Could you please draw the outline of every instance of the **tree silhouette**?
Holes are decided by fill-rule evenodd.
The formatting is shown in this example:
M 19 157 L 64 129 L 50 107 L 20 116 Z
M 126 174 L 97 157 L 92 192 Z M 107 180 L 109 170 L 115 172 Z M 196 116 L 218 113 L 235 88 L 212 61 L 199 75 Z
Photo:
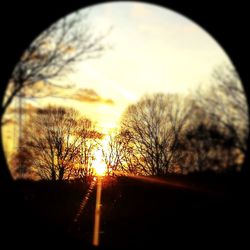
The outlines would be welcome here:
M 28 176 L 31 172 L 32 163 L 33 163 L 32 159 L 32 155 L 28 149 L 27 148 L 23 148 L 23 150 L 19 150 L 12 155 L 10 163 L 12 167 L 14 170 L 14 175 L 23 178 Z
M 228 160 L 228 164 L 237 168 L 242 162 L 243 157 L 246 153 L 247 147 L 247 140 L 249 131 L 248 108 L 245 94 L 238 75 L 235 69 L 232 66 L 224 65 L 213 71 L 212 78 L 213 84 L 211 88 L 207 90 L 199 90 L 197 94 L 197 104 L 204 110 L 206 110 L 207 117 L 210 121 L 210 123 L 216 124 L 217 128 L 223 136 L 223 140 L 221 137 L 221 144 L 223 147 L 224 151 L 227 150 Z
M 72 168 L 69 176 L 67 177 L 80 178 L 86 180 L 91 176 L 94 174 L 94 170 L 92 166 L 92 161 L 94 158 L 94 152 L 97 148 L 99 144 L 99 141 L 103 138 L 103 134 L 97 131 L 92 121 L 86 118 L 82 118 L 78 120 L 79 127 L 80 125 L 80 130 L 78 131 L 76 136 L 80 137 L 80 144 L 78 148 L 77 154 L 75 156 L 75 160 L 76 164 L 75 164 L 74 168 Z
M 83 14 L 82 12 L 77 12 L 63 18 L 57 22 L 53 24 L 39 35 L 31 44 L 24 53 L 14 69 L 6 91 L 6 93 L 0 111 L 0 116 L 2 121 L 3 115 L 15 96 L 24 97 L 38 97 L 50 95 L 55 88 L 62 87 L 62 85 L 56 84 L 55 80 L 61 79 L 67 73 L 73 70 L 75 63 L 85 59 L 100 56 L 105 49 L 104 43 L 102 42 L 107 33 L 98 35 L 95 35 L 91 27 L 87 22 L 87 13 Z M 40 84 L 48 86 L 46 88 L 42 88 Z
M 86 118 L 79 119 L 79 115 L 73 108 L 66 108 L 49 106 L 43 109 L 38 109 L 36 113 L 32 115 L 25 125 L 24 136 L 22 140 L 22 149 L 20 153 L 28 152 L 28 158 L 24 159 L 23 164 L 30 163 L 25 167 L 30 169 L 34 175 L 40 177 L 41 179 L 58 180 L 68 179 L 76 174 L 76 166 L 79 169 L 86 169 L 85 162 L 84 162 L 89 155 L 84 158 L 82 152 L 87 150 L 86 141 L 92 139 L 96 138 L 98 133 L 95 131 L 92 122 Z
M 135 151 L 133 147 L 132 141 L 132 137 L 130 135 L 129 131 L 124 130 L 122 131 L 115 131 L 111 133 L 107 136 L 108 143 L 107 144 L 103 149 L 103 154 L 105 162 L 107 166 L 107 175 L 120 175 L 133 174 L 137 174 L 139 171 L 138 163 L 137 162 L 138 160 L 135 155 Z
M 179 140 L 182 132 L 187 122 L 189 116 L 192 109 L 192 105 L 185 105 L 185 99 L 177 95 L 165 94 L 155 94 L 151 95 L 147 95 L 142 98 L 135 104 L 128 107 L 123 116 L 122 123 L 123 130 L 129 132 L 133 146 L 141 174 L 152 175 L 163 175 L 171 171 L 174 171 L 174 167 L 178 158 L 181 157 L 181 152 L 178 148 Z

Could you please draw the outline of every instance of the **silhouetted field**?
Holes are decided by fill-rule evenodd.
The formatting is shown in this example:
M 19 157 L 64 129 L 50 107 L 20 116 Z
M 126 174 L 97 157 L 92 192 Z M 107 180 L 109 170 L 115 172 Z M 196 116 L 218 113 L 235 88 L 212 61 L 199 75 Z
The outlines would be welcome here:
M 101 221 L 101 249 L 144 249 L 150 246 L 154 249 L 174 249 L 169 246 L 180 246 L 197 248 L 231 245 L 235 243 L 239 245 L 246 240 L 246 231 L 243 224 L 247 225 L 249 208 L 247 204 L 246 187 L 241 175 L 219 175 L 207 173 L 203 175 L 173 176 L 162 178 L 167 184 L 158 183 L 126 177 L 110 178 L 105 177 L 103 181 Z M 87 192 L 89 184 L 80 181 L 58 182 L 41 181 L 37 182 L 29 181 L 16 181 L 14 185 L 21 198 L 18 205 L 11 207 L 12 216 L 8 223 L 9 237 L 30 249 L 53 247 L 57 249 L 91 249 L 95 202 L 95 187 L 77 222 L 74 219 L 79 209 L 81 201 Z

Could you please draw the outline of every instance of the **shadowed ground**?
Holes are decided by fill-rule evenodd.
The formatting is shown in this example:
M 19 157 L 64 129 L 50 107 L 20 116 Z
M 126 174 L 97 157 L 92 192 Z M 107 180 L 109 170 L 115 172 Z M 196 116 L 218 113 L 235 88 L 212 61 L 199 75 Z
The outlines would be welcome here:
M 154 178 L 150 181 L 125 177 L 103 179 L 101 226 L 101 233 L 100 240 L 102 249 L 138 249 L 150 247 L 154 249 L 174 249 L 170 246 L 189 248 L 187 247 L 199 248 L 235 245 L 239 249 L 246 239 L 246 230 L 244 226 L 249 225 L 249 205 L 247 205 L 246 188 L 244 180 L 241 176 L 219 175 L 209 174 L 185 177 L 171 176 L 154 183 Z M 95 187 L 76 222 L 74 221 L 81 202 L 88 190 L 89 185 L 79 181 L 54 183 L 43 182 L 16 181 L 15 185 L 17 192 L 23 197 L 6 211 L 5 240 L 19 241 L 21 246 L 25 246 L 29 249 L 42 247 L 56 247 L 56 249 L 91 249 L 95 203 Z M 11 197 L 5 197 L 9 202 Z

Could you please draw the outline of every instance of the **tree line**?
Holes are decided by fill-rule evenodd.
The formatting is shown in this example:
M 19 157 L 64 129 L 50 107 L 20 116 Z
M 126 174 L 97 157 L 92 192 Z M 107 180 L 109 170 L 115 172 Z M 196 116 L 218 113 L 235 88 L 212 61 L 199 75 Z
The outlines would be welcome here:
M 17 176 L 21 176 L 31 174 L 40 178 L 56 180 L 84 177 L 93 175 L 92 162 L 96 148 L 101 146 L 101 142 L 104 136 L 108 137 L 108 146 L 102 149 L 104 159 L 107 165 L 107 174 L 125 174 L 164 175 L 170 172 L 187 173 L 194 171 L 204 171 L 208 170 L 221 171 L 236 170 L 240 168 L 247 150 L 248 124 L 248 112 L 246 98 L 238 74 L 232 66 L 223 66 L 214 71 L 212 78 L 214 85 L 208 89 L 198 89 L 196 93 L 188 96 L 158 93 L 144 96 L 136 103 L 129 106 L 122 116 L 119 129 L 108 136 L 98 131 L 91 120 L 85 117 L 81 117 L 79 113 L 70 108 L 50 106 L 37 110 L 23 125 L 24 129 L 20 144 L 19 150 L 12 155 L 11 165 L 15 170 Z M 104 39 L 108 33 L 96 35 L 88 24 L 86 14 L 76 13 L 60 20 L 38 36 L 36 40 L 28 47 L 15 68 L 9 83 L 0 113 L 2 126 L 7 123 L 3 116 L 15 97 L 24 98 L 38 98 L 57 95 L 57 88 L 62 88 L 56 84 L 55 79 L 60 79 L 73 69 L 77 62 L 90 58 L 100 56 L 107 48 Z M 39 88 L 39 83 L 48 88 Z
M 86 178 L 94 174 L 92 163 L 96 149 L 102 149 L 104 160 L 107 166 L 107 175 L 121 175 L 125 174 L 162 176 L 171 173 L 180 173 L 184 174 L 195 171 L 233 171 L 240 170 L 246 151 L 248 131 L 248 111 L 245 96 L 238 76 L 232 68 L 225 67 L 219 71 L 214 72 L 213 79 L 216 84 L 206 90 L 198 89 L 196 94 L 183 96 L 179 94 L 171 94 L 157 93 L 144 96 L 134 104 L 129 105 L 122 115 L 119 128 L 108 135 L 103 134 L 97 130 L 94 124 L 90 119 L 83 117 L 75 110 L 71 108 L 48 106 L 37 110 L 24 125 L 21 149 L 14 153 L 12 157 L 12 165 L 15 169 L 17 176 L 30 174 L 42 179 L 57 180 L 76 178 Z M 107 142 L 106 146 L 102 148 L 102 141 L 104 137 Z

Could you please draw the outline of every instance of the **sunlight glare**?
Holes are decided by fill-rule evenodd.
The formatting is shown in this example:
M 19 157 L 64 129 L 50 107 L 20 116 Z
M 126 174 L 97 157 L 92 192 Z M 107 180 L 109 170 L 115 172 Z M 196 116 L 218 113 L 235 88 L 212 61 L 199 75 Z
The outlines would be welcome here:
M 93 167 L 95 171 L 96 175 L 101 176 L 105 175 L 106 169 L 106 165 L 103 161 L 102 151 L 99 148 L 95 153 L 95 160 L 93 162 Z

